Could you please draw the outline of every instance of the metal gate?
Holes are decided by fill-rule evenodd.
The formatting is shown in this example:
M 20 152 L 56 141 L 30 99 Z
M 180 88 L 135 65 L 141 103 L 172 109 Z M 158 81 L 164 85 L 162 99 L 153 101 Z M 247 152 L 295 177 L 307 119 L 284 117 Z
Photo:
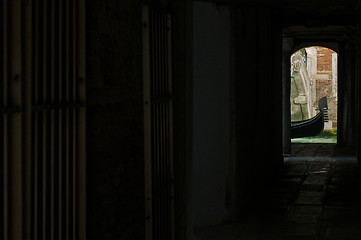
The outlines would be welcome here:
M 146 232 L 147 239 L 161 239 L 170 240 L 174 239 L 174 173 L 173 140 L 172 76 L 171 33 L 171 21 L 170 14 L 165 10 L 144 6 L 143 9 L 143 69 L 144 91 L 145 163 L 145 172 Z
M 40 240 L 67 239 L 85 239 L 85 73 L 85 0 L 1 0 L 0 12 L 0 105 L 1 109 L 0 126 L 0 239 L 9 240 L 27 239 Z

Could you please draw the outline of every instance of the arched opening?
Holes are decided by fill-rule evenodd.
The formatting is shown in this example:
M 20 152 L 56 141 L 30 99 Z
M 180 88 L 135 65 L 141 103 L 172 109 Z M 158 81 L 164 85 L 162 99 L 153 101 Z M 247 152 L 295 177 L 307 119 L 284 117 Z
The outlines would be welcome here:
M 292 143 L 337 143 L 337 127 L 338 77 L 337 72 L 338 58 L 338 54 L 332 49 L 320 46 L 313 46 L 303 48 L 293 53 L 290 58 L 290 96 L 291 140 Z M 323 107 L 319 107 L 320 99 L 325 100 Z M 294 128 L 295 124 L 298 129 L 296 134 Z M 304 123 L 304 127 L 300 125 Z M 327 99 L 327 105 L 325 102 Z

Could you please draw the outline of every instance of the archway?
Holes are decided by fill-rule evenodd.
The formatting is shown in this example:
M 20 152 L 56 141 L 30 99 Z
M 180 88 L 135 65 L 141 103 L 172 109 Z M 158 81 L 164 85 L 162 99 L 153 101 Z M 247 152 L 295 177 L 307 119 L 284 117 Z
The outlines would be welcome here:
M 295 137 L 291 141 L 295 143 L 337 143 L 337 111 L 338 93 L 337 68 L 338 54 L 333 50 L 329 48 L 318 46 L 312 46 L 300 49 L 292 54 L 290 58 L 290 77 L 290 106 L 291 122 L 299 121 L 303 121 L 314 118 L 319 111 L 318 102 L 322 97 L 327 97 L 328 108 L 325 113 L 326 116 L 323 129 L 317 136 Z

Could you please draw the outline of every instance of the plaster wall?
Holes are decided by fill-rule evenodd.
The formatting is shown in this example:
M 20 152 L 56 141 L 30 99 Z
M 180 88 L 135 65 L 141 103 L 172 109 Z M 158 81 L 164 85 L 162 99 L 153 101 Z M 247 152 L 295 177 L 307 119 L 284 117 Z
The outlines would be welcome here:
M 193 220 L 194 228 L 222 223 L 227 218 L 226 199 L 228 167 L 230 155 L 229 153 L 230 143 L 230 114 L 229 91 L 230 77 L 229 62 L 230 54 L 229 50 L 230 22 L 230 14 L 228 8 L 224 7 L 216 7 L 210 3 L 195 2 L 193 6 L 194 21 L 193 30 L 193 109 L 193 126 L 194 130 L 193 139 L 194 147 L 193 152 L 192 195 Z

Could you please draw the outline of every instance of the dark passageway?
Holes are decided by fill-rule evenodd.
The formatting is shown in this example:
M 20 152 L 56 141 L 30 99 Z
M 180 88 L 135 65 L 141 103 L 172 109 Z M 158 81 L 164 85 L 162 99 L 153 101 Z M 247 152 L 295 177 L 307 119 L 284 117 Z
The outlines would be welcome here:
M 356 240 L 361 238 L 361 196 L 359 186 L 356 157 L 347 155 L 334 144 L 297 144 L 293 146 L 294 156 L 285 158 L 285 167 L 281 179 L 271 187 L 253 209 L 237 223 L 221 225 L 216 227 L 200 229 L 197 233 L 197 239 L 208 240 L 300 240 Z
M 361 1 L 355 0 L 133 0 L 0 0 L 0 239 L 7 240 L 224 240 L 291 240 L 304 239 L 332 240 L 361 239 L 360 189 L 361 133 Z M 291 54 L 309 46 L 322 46 L 337 52 L 337 69 L 315 72 L 323 78 L 318 80 L 331 82 L 337 71 L 337 87 L 334 95 L 338 106 L 331 109 L 337 113 L 337 145 L 293 145 L 291 141 L 290 86 Z

